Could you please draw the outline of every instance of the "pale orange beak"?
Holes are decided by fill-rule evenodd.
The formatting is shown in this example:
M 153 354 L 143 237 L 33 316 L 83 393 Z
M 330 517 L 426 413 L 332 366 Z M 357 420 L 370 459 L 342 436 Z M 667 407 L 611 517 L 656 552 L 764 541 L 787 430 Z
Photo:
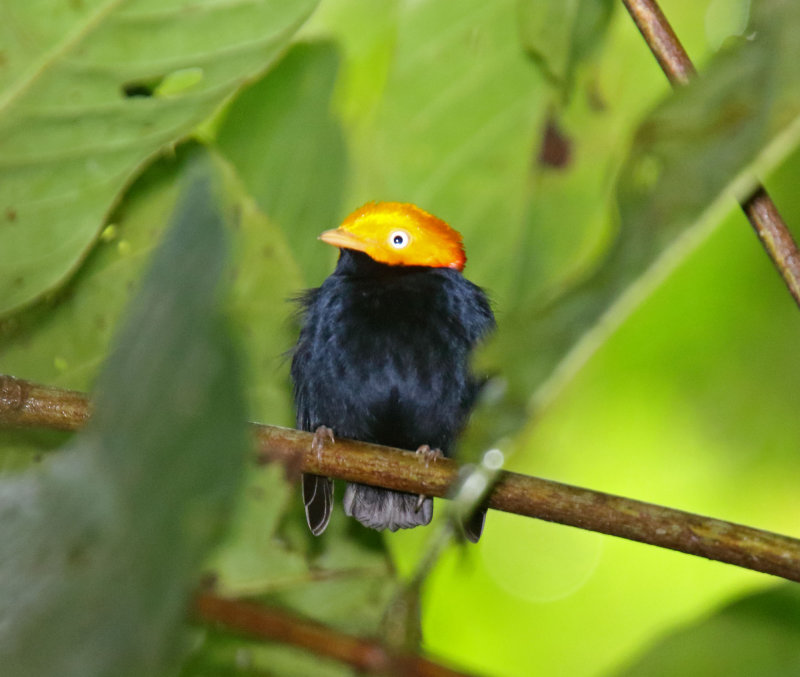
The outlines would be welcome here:
M 340 228 L 325 231 L 318 236 L 318 239 L 328 244 L 341 248 L 346 248 L 361 251 L 366 251 L 367 243 L 340 227 Z

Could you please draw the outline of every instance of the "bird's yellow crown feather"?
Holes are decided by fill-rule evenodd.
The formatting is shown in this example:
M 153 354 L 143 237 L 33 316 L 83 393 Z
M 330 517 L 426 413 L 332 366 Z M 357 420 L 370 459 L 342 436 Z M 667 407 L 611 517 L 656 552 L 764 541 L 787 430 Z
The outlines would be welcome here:
M 363 252 L 378 262 L 393 265 L 443 267 L 463 271 L 466 261 L 461 235 L 442 220 L 410 203 L 390 202 L 371 202 L 352 212 L 343 222 L 339 228 L 326 231 L 320 235 L 320 239 L 331 245 Z

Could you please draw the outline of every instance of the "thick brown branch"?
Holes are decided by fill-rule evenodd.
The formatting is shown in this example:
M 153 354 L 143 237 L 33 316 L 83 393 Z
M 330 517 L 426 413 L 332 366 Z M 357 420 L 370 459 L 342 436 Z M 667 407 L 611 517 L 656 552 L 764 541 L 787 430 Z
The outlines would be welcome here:
M 489 498 L 489 506 L 495 509 L 586 529 L 705 557 L 800 582 L 800 541 L 780 535 L 643 502 L 510 472 L 503 472 Z M 260 458 L 266 461 L 279 461 L 291 466 L 299 465 L 302 471 L 416 493 L 444 497 L 456 479 L 457 465 L 449 459 L 442 459 L 426 467 L 415 454 L 359 442 L 339 440 L 318 458 L 310 452 L 310 435 L 290 429 L 258 425 L 255 429 Z
M 89 417 L 89 401 L 87 395 L 77 392 L 44 386 L 0 374 L 0 426 L 31 427 L 41 427 L 67 431 L 79 429 Z
M 789 537 L 643 502 L 510 472 L 503 472 L 487 503 L 495 509 L 599 532 L 704 557 L 800 582 L 800 541 Z M 297 430 L 253 424 L 258 462 L 281 461 L 292 473 L 301 471 L 444 498 L 457 478 L 457 465 L 449 459 L 441 459 L 426 466 L 417 454 L 344 439 L 328 445 L 319 456 L 311 451 L 311 435 Z M 14 397 L 0 397 L 0 425 L 77 429 L 88 416 L 88 400 L 81 394 L 37 385 L 0 375 L 0 393 L 16 393 Z
M 757 186 L 751 196 L 742 202 L 741 206 L 774 264 L 779 271 L 797 304 L 800 305 L 800 251 L 789 230 L 763 186 Z M 686 85 L 695 73 L 693 64 L 655 0 L 622 0 L 665 74 L 674 86 Z
M 378 642 L 351 636 L 315 622 L 300 618 L 280 609 L 250 602 L 228 599 L 205 592 L 195 597 L 194 614 L 203 622 L 217 624 L 228 630 L 255 638 L 282 642 L 345 663 L 362 672 L 400 677 L 468 677 L 466 673 L 458 672 L 416 655 L 391 652 Z

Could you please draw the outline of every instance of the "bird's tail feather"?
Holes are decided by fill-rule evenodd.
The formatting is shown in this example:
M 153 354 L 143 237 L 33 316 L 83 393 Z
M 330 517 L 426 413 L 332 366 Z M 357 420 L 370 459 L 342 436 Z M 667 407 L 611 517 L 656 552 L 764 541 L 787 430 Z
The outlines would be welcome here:
M 343 502 L 345 514 L 353 517 L 367 527 L 379 530 L 388 529 L 393 532 L 402 528 L 409 528 L 429 524 L 432 518 L 433 508 L 433 500 L 429 497 L 425 499 L 417 511 L 418 495 L 351 483 L 346 488 Z
M 334 484 L 330 478 L 309 474 L 303 474 L 302 486 L 306 517 L 308 525 L 313 535 L 318 536 L 323 533 L 329 522 L 332 513 Z

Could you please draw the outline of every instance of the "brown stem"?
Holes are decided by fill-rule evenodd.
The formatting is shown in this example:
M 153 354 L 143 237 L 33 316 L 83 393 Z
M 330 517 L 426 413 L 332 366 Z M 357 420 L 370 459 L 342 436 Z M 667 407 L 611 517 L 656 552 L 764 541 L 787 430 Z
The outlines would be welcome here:
M 690 59 L 655 0 L 622 0 L 665 74 L 673 85 L 685 85 L 696 72 Z
M 488 499 L 488 505 L 495 509 L 599 532 L 687 553 L 800 582 L 800 541 L 786 536 L 630 499 L 510 472 L 503 472 Z M 281 427 L 253 424 L 257 461 L 263 463 L 279 461 L 291 472 L 306 472 L 426 495 L 445 497 L 456 480 L 458 467 L 451 459 L 440 459 L 428 465 L 415 453 L 342 439 L 327 445 L 319 455 L 311 451 L 312 434 Z M 81 394 L 37 385 L 0 375 L 0 393 L 14 392 L 16 397 L 0 397 L 0 425 L 77 429 L 88 415 L 88 399 Z
M 759 184 L 748 199 L 742 202 L 741 206 L 771 259 L 783 278 L 796 303 L 800 306 L 800 251 L 790 232 L 764 187 Z M 623 0 L 624 4 L 667 77 L 674 86 L 686 85 L 695 73 L 694 66 L 655 0 Z
M 393 653 L 375 641 L 351 636 L 315 622 L 301 618 L 280 609 L 250 602 L 223 598 L 212 593 L 202 592 L 195 598 L 194 613 L 202 622 L 218 624 L 226 629 L 251 637 L 282 642 L 348 664 L 358 671 L 398 677 L 469 677 L 466 673 L 455 671 L 417 655 Z
M 800 251 L 785 223 L 779 213 L 774 203 L 766 192 L 763 186 L 758 186 L 748 199 L 743 202 L 742 207 L 763 245 L 775 263 L 796 301 L 800 305 Z
M 68 431 L 75 430 L 81 427 L 89 417 L 89 397 L 82 393 L 46 386 L 0 374 L 0 426 L 29 427 L 40 427 Z
M 776 534 L 647 503 L 511 472 L 503 472 L 489 497 L 488 505 L 495 509 L 586 529 L 700 556 L 800 582 L 800 541 Z M 307 472 L 415 493 L 445 497 L 457 477 L 457 465 L 450 459 L 437 460 L 428 467 L 413 453 L 347 440 L 339 440 L 318 457 L 310 452 L 310 435 L 295 430 L 270 426 L 255 425 L 260 460 L 279 461 Z

